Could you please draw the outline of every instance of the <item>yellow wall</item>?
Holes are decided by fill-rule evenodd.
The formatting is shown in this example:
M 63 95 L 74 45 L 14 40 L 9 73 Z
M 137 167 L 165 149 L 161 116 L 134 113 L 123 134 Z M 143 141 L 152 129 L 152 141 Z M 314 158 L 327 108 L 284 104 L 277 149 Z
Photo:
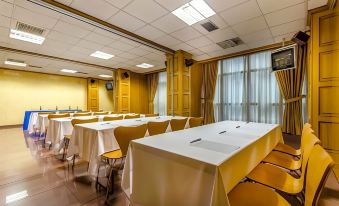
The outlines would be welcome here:
M 113 111 L 113 90 L 106 90 L 106 86 L 104 85 L 108 82 L 107 81 L 101 80 L 99 80 L 99 108 L 100 110 L 109 111 Z

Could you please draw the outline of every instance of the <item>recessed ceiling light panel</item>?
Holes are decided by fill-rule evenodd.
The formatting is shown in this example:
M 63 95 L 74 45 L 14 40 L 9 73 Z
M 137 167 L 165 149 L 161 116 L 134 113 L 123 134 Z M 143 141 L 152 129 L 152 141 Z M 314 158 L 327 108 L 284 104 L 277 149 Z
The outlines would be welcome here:
M 75 70 L 63 69 L 59 71 L 62 71 L 60 72 L 71 73 L 77 73 L 77 71 Z
M 207 3 L 202 0 L 194 0 L 180 7 L 172 12 L 175 15 L 183 21 L 189 25 L 191 25 L 195 23 L 205 19 L 215 14 L 215 12 L 209 7 Z
M 7 59 L 4 63 L 7 65 L 17 66 L 22 67 L 26 67 L 27 65 L 25 62 L 21 61 L 13 60 L 11 59 Z
M 110 75 L 101 74 L 97 76 L 99 76 L 105 78 L 112 78 L 112 76 Z
M 90 56 L 98 58 L 107 60 L 115 56 L 104 52 L 98 51 L 95 52 L 90 55 Z
M 24 41 L 41 45 L 44 42 L 45 38 L 45 37 L 40 36 L 32 34 L 25 32 L 20 31 L 18 30 L 12 29 L 11 28 L 9 37 L 15 39 L 21 40 Z
M 150 68 L 155 66 L 150 64 L 145 63 L 141 63 L 143 64 L 136 65 L 137 67 L 144 68 Z

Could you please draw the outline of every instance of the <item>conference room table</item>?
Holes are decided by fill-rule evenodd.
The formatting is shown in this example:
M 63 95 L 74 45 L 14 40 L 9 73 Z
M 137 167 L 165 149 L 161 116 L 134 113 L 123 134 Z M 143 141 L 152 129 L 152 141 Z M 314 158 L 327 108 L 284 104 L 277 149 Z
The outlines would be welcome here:
M 102 119 L 107 116 L 110 117 L 122 116 L 124 117 L 127 115 L 136 115 L 133 113 L 128 113 L 124 114 L 114 114 L 87 116 L 70 117 L 49 119 L 48 127 L 46 137 L 46 142 L 52 143 L 52 147 L 55 153 L 59 153 L 62 145 L 63 140 L 65 136 L 66 135 L 72 135 L 73 130 L 72 119 L 87 119 L 98 118 L 99 123 L 100 122 L 104 120 Z M 45 118 L 46 114 L 41 114 L 43 115 L 38 115 L 42 117 L 40 118 Z
M 279 142 L 283 142 L 281 129 L 278 125 L 272 124 L 250 123 L 235 121 L 224 121 L 216 123 L 139 139 L 135 140 L 130 143 L 129 150 L 125 162 L 121 185 L 131 204 L 129 205 L 168 205 L 185 206 L 189 205 L 200 206 L 220 206 L 229 205 L 227 194 L 252 170 L 268 155 Z
M 168 116 L 159 116 L 157 117 L 145 117 L 133 119 L 115 120 L 117 121 L 100 122 L 88 123 L 75 125 L 73 130 L 72 137 L 69 144 L 69 148 L 67 154 L 68 157 L 78 154 L 82 160 L 89 162 L 88 172 L 90 176 L 96 176 L 97 170 L 99 163 L 100 159 L 100 155 L 120 148 L 115 138 L 114 133 L 114 129 L 120 126 L 136 126 L 148 123 L 149 121 L 158 122 L 174 119 L 182 119 L 186 117 L 176 117 Z M 189 121 L 186 122 L 185 128 L 189 128 Z M 170 132 L 171 128 L 169 124 L 166 132 Z M 148 132 L 146 132 L 146 136 L 148 136 Z

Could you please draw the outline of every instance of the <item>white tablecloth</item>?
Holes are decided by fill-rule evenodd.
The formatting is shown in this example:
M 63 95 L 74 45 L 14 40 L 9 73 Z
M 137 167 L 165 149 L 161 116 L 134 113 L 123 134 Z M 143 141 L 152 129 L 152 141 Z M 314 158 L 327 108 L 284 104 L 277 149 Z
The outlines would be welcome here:
M 282 134 L 279 125 L 226 121 L 212 124 L 203 126 L 159 135 L 136 140 L 131 142 L 123 173 L 122 186 L 123 190 L 130 199 L 132 205 L 155 205 L 160 206 L 165 205 L 188 206 L 186 205 L 203 206 L 220 206 L 229 205 L 227 196 L 226 194 L 248 174 L 265 156 L 271 152 L 276 144 L 282 141 Z M 189 142 L 201 138 L 201 141 L 191 143 Z M 222 130 L 227 132 L 219 134 Z
M 88 171 L 90 175 L 96 175 L 100 155 L 107 152 L 119 149 L 119 146 L 114 136 L 114 129 L 120 126 L 134 126 L 138 125 L 145 124 L 150 121 L 164 121 L 169 120 L 173 118 L 177 119 L 181 119 L 185 117 L 179 117 L 162 116 L 158 117 L 151 117 L 134 119 L 130 119 L 120 120 L 108 122 L 100 122 L 83 124 L 75 125 L 69 147 L 68 156 L 71 156 L 75 154 L 79 154 L 82 159 L 89 162 L 89 169 Z M 170 126 L 166 131 L 171 131 Z M 188 120 L 186 126 L 188 128 Z M 148 136 L 148 133 L 145 134 Z

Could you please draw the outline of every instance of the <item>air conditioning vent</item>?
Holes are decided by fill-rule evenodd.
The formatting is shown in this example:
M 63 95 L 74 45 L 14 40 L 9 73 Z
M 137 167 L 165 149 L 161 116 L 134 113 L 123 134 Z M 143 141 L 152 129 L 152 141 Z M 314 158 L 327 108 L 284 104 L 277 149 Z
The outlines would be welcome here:
M 239 37 L 234 38 L 230 39 L 217 43 L 221 48 L 225 49 L 233 47 L 240 45 L 244 43 Z
M 201 24 L 202 27 L 204 28 L 209 32 L 213 31 L 220 28 L 216 26 L 213 22 L 209 21 L 206 22 Z
M 77 72 L 77 74 L 83 74 L 87 75 L 89 73 L 81 72 Z
M 17 22 L 16 26 L 16 30 L 32 34 L 40 36 L 43 36 L 43 34 L 45 30 L 41 28 L 35 27 L 21 22 Z
M 41 66 L 29 65 L 28 64 L 29 67 L 34 68 L 41 69 L 42 67 Z

